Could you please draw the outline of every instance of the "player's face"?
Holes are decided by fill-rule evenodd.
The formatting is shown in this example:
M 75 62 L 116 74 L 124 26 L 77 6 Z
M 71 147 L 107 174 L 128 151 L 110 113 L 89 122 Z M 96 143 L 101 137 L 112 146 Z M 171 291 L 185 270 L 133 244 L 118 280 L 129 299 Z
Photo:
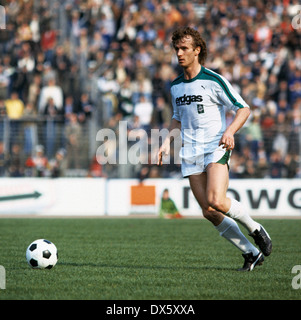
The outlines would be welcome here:
M 188 37 L 183 38 L 177 42 L 174 48 L 175 48 L 176 53 L 178 60 L 179 65 L 183 67 L 183 68 L 187 68 L 198 62 L 198 56 L 200 52 L 200 47 L 196 47 L 195 49 L 194 45 L 193 40 L 191 36 L 186 36 Z

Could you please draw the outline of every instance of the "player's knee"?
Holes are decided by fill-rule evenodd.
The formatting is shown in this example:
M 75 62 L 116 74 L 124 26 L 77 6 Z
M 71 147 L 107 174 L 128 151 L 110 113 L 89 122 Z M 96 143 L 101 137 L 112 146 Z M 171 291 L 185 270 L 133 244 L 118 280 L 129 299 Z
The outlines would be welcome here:
M 216 196 L 213 194 L 214 195 L 209 195 L 207 201 L 208 199 L 208 202 L 209 206 L 213 208 L 218 211 L 223 212 L 223 199 L 219 198 L 221 197 Z

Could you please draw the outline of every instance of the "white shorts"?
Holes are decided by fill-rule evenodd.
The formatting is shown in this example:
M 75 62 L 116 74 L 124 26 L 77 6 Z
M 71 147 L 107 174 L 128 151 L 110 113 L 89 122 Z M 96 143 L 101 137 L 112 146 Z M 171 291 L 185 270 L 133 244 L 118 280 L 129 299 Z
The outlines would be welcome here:
M 231 153 L 230 149 L 228 152 L 222 145 L 218 147 L 212 152 L 199 155 L 189 159 L 183 158 L 182 159 L 181 169 L 183 177 L 187 177 L 191 175 L 195 175 L 200 174 L 206 171 L 206 167 L 211 163 L 214 163 L 227 164 L 229 169 L 229 166 Z

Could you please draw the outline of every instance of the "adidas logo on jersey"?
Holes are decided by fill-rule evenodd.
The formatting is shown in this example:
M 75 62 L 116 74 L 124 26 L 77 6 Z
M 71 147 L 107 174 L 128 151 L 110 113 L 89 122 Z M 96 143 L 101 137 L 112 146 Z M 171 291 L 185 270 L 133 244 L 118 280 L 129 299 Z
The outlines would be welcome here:
M 179 97 L 176 98 L 176 104 L 177 106 L 184 105 L 189 105 L 194 102 L 202 102 L 203 100 L 201 95 L 188 95 L 184 94 L 183 96 Z

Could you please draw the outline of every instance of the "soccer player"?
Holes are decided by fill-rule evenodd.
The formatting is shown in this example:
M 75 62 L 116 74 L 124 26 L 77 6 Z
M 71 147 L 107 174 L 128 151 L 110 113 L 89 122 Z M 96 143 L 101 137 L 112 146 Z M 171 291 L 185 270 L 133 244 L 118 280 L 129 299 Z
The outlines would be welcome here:
M 224 77 L 204 67 L 204 63 L 207 55 L 206 44 L 199 32 L 189 27 L 181 27 L 174 31 L 172 38 L 172 43 L 177 56 L 179 65 L 183 68 L 183 73 L 172 82 L 171 93 L 173 108 L 173 115 L 170 130 L 181 132 L 183 145 L 180 152 L 182 160 L 181 169 L 183 177 L 188 177 L 191 189 L 203 212 L 204 217 L 210 221 L 221 235 L 243 252 L 244 264 L 238 271 L 252 271 L 256 265 L 262 265 L 265 256 L 271 255 L 272 243 L 270 237 L 263 227 L 251 218 L 242 204 L 234 199 L 227 197 L 226 193 L 229 182 L 229 159 L 234 146 L 234 135 L 244 124 L 250 114 L 250 108 Z M 173 134 L 168 136 L 164 141 L 158 152 L 158 165 L 162 164 L 163 156 L 170 154 L 170 143 L 177 137 Z M 247 239 L 241 231 L 236 221 L 240 222 L 247 230 L 258 246 L 260 251 Z M 235 112 L 235 116 L 231 124 L 227 128 L 225 118 L 226 108 L 230 108 Z

